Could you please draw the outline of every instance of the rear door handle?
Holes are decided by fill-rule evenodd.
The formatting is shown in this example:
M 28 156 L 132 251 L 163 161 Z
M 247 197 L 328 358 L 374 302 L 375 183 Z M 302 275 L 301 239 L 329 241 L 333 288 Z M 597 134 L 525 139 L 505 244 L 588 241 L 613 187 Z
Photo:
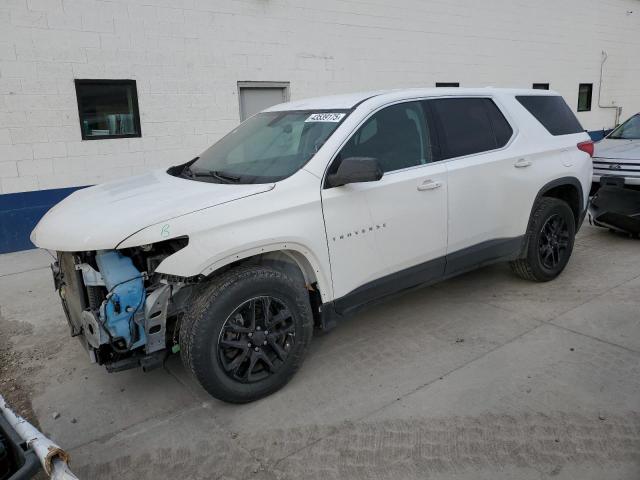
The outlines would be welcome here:
M 417 188 L 420 191 L 433 190 L 441 187 L 443 182 L 439 182 L 431 180 L 425 180 L 425 181 L 418 185 Z
M 520 159 L 519 159 L 514 163 L 514 167 L 517 168 L 524 168 L 528 167 L 532 165 L 532 162 L 529 160 L 522 158 Z

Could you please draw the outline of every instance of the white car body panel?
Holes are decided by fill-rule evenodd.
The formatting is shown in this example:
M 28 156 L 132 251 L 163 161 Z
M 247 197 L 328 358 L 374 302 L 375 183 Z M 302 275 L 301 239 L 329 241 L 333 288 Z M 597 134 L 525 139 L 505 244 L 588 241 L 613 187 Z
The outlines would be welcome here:
M 125 238 L 147 227 L 194 211 L 208 208 L 242 198 L 271 190 L 274 184 L 246 185 L 230 185 L 195 182 L 169 175 L 165 171 L 159 170 L 147 174 L 114 181 L 76 191 L 52 208 L 41 220 L 31 234 L 31 241 L 39 247 L 60 251 L 80 251 L 110 249 L 116 248 Z M 178 236 L 166 230 L 157 232 L 153 242 Z
M 308 277 L 314 276 L 324 302 L 331 301 L 383 276 L 432 260 L 494 238 L 514 238 L 524 235 L 536 195 L 548 182 L 564 177 L 576 177 L 582 186 L 584 207 L 592 175 L 589 155 L 576 149 L 576 144 L 589 138 L 586 133 L 553 137 L 513 98 L 516 94 L 556 95 L 552 92 L 524 90 L 440 88 L 369 92 L 298 101 L 272 107 L 266 111 L 354 109 L 304 167 L 291 176 L 274 184 L 229 185 L 192 181 L 159 172 L 92 187 L 74 193 L 47 213 L 32 233 L 32 241 L 41 248 L 63 251 L 83 251 L 134 247 L 188 235 L 189 245 L 163 260 L 156 272 L 183 277 L 211 274 L 224 265 L 264 252 L 287 251 Z M 397 102 L 446 96 L 491 97 L 503 109 L 515 132 L 510 144 L 503 149 L 390 172 L 377 182 L 352 184 L 330 189 L 322 189 L 327 168 L 338 151 L 362 122 L 380 108 Z M 423 192 L 417 186 L 428 179 L 440 183 L 441 187 Z M 526 168 L 513 167 L 521 157 L 532 163 Z M 351 233 L 348 243 L 340 237 Z
M 164 227 L 168 225 L 173 237 L 189 236 L 189 246 L 166 258 L 157 268 L 156 272 L 185 277 L 208 275 L 222 266 L 256 254 L 282 250 L 297 252 L 305 258 L 313 270 L 323 297 L 332 298 L 330 267 L 320 199 L 319 179 L 306 171 L 301 170 L 290 177 L 277 183 L 275 187 L 256 195 L 248 196 L 211 208 L 203 209 L 146 227 L 122 242 L 118 248 L 124 248 L 157 242 Z M 235 185 L 220 185 L 203 183 L 233 189 Z
M 449 253 L 491 240 L 518 237 L 526 231 L 532 207 L 541 188 L 556 179 L 564 177 L 575 177 L 581 182 L 583 193 L 583 205 L 587 204 L 590 169 L 590 156 L 576 148 L 577 143 L 590 140 L 586 133 L 557 136 L 551 136 L 541 124 L 511 95 L 505 95 L 497 99 L 496 103 L 515 131 L 510 141 L 503 149 L 449 160 Z M 470 202 L 465 192 L 473 192 L 480 201 Z
M 427 261 L 446 255 L 447 215 L 446 166 L 437 163 L 418 166 L 385 174 L 380 181 L 346 185 L 342 188 L 323 189 L 322 199 L 333 276 L 334 296 L 340 297 L 373 280 Z M 428 181 L 440 183 L 441 187 L 431 190 L 418 190 L 418 186 Z

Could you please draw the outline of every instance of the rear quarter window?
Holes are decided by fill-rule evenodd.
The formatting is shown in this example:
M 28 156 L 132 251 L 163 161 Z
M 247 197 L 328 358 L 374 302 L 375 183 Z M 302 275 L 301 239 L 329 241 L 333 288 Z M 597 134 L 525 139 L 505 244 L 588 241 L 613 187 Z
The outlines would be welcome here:
M 584 130 L 574 114 L 561 96 L 521 95 L 515 98 L 543 125 L 550 134 L 555 136 L 579 133 L 583 132 Z

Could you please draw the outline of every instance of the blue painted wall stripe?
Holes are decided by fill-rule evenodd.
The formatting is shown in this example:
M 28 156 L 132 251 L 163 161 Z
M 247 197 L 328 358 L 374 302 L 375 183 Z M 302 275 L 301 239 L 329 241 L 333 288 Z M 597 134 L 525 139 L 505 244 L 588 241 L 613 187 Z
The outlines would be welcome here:
M 30 233 L 42 216 L 54 205 L 73 192 L 83 187 L 66 188 L 9 194 L 0 195 L 0 253 L 5 253 L 35 248 L 29 239 Z M 594 141 L 598 141 L 612 130 L 599 130 L 587 132 Z
M 83 187 L 66 188 L 7 194 L 0 195 L 0 253 L 5 253 L 35 248 L 29 239 L 29 235 L 37 223 L 50 208 L 73 192 Z

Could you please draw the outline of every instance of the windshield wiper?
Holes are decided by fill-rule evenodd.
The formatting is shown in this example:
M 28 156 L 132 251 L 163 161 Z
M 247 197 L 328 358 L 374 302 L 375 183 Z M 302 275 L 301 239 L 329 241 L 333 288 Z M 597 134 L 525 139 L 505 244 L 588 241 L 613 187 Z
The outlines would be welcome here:
M 213 178 L 217 180 L 222 183 L 238 183 L 242 178 L 225 172 L 214 170 L 201 170 L 195 171 L 187 167 L 184 172 L 188 174 L 190 178 L 201 177 L 206 177 Z
M 225 172 L 213 170 L 210 170 L 209 173 L 211 176 L 219 180 L 224 181 L 227 183 L 237 183 L 240 181 L 241 177 L 232 175 Z

